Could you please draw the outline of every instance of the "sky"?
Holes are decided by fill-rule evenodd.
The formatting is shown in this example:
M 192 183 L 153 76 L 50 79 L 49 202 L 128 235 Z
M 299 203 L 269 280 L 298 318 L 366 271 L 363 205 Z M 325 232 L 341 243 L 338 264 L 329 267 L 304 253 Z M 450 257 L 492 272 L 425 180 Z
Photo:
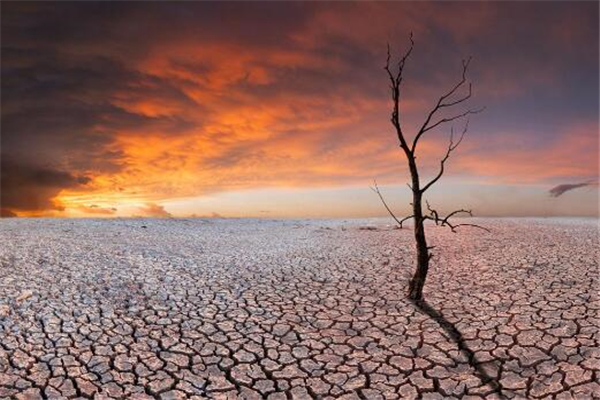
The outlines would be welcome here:
M 369 188 L 375 178 L 392 208 L 400 215 L 409 211 L 410 194 L 407 164 L 390 121 L 391 101 L 385 66 L 387 43 L 395 59 L 406 51 L 411 31 L 416 45 L 405 67 L 401 98 L 401 125 L 411 138 L 437 100 L 460 79 L 463 58 L 473 56 L 468 73 L 474 92 L 466 107 L 485 107 L 485 111 L 471 117 L 467 137 L 452 155 L 443 178 L 428 193 L 429 201 L 440 211 L 471 207 L 480 216 L 598 216 L 599 6 L 597 2 L 69 2 L 1 2 L 1 180 L 0 203 L 3 216 L 108 217 L 146 216 L 167 217 L 362 217 L 387 215 L 378 198 Z M 416 152 L 423 181 L 435 175 L 448 142 L 449 124 L 425 134 Z M 463 129 L 458 120 L 452 128 Z

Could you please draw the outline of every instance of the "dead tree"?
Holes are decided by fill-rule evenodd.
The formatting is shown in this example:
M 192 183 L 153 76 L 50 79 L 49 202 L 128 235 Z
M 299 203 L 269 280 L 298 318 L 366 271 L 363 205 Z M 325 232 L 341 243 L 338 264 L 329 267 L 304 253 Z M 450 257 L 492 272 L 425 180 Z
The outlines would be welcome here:
M 461 78 L 449 91 L 441 96 L 433 108 L 428 114 L 423 124 L 414 136 L 412 143 L 408 140 L 402 128 L 399 104 L 404 67 L 413 50 L 414 42 L 411 34 L 409 47 L 394 69 L 390 64 L 391 58 L 389 44 L 385 69 L 390 79 L 393 108 L 391 116 L 391 122 L 395 129 L 399 141 L 399 145 L 407 158 L 412 183 L 408 185 L 412 192 L 412 214 L 401 219 L 397 218 L 387 204 L 376 183 L 372 189 L 378 194 L 386 209 L 402 229 L 404 222 L 410 219 L 414 220 L 414 232 L 417 254 L 417 264 L 415 272 L 410 282 L 408 297 L 413 300 L 421 301 L 423 297 L 422 293 L 428 271 L 432 247 L 428 246 L 425 234 L 424 225 L 425 221 L 430 220 L 439 226 L 445 226 L 455 232 L 458 227 L 465 226 L 470 226 L 488 230 L 478 225 L 465 223 L 451 223 L 450 218 L 459 214 L 466 214 L 472 216 L 471 211 L 462 209 L 454 211 L 443 217 L 426 202 L 427 212 L 423 210 L 423 196 L 444 174 L 446 163 L 452 153 L 461 143 L 468 129 L 468 119 L 469 115 L 478 113 L 484 109 L 470 109 L 448 116 L 439 116 L 440 112 L 454 109 L 472 97 L 472 84 L 467 82 L 466 74 L 470 63 L 470 59 L 463 60 Z M 416 161 L 416 152 L 419 141 L 429 131 L 464 118 L 466 121 L 459 137 L 455 140 L 453 128 L 450 129 L 449 143 L 444 156 L 440 162 L 438 173 L 430 180 L 423 184 L 420 179 L 418 167 Z M 460 96 L 456 94 L 466 89 L 466 93 Z

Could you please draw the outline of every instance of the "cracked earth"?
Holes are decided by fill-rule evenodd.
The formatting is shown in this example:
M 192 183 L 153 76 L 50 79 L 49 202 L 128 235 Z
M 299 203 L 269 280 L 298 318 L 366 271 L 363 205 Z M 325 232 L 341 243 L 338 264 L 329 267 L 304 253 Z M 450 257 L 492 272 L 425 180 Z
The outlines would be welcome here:
M 305 221 L 207 220 L 61 220 L 11 219 L 0 224 L 0 399 L 386 399 L 497 399 L 501 398 L 600 399 L 599 371 L 600 357 L 599 244 L 597 220 L 480 219 L 476 222 L 493 230 L 489 233 L 467 228 L 455 234 L 443 228 L 427 227 L 430 243 L 436 246 L 425 293 L 427 304 L 414 304 L 403 298 L 414 263 L 411 229 L 397 230 L 386 227 L 387 220 Z

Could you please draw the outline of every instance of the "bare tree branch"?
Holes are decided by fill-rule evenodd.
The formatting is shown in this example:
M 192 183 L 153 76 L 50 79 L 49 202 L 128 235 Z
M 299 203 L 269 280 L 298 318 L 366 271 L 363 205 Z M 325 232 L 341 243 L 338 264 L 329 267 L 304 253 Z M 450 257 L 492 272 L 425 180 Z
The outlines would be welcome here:
M 452 122 L 453 121 L 467 116 L 470 115 L 479 113 L 485 110 L 485 106 L 477 109 L 470 109 L 460 114 L 451 117 L 447 117 L 442 119 L 438 121 L 434 124 L 426 128 L 423 132 L 424 133 L 444 123 Z
M 384 68 L 387 72 L 391 85 L 393 105 L 393 109 L 391 117 L 391 121 L 396 130 L 400 145 L 407 155 L 407 157 L 410 153 L 410 149 L 402 131 L 399 121 L 399 108 L 400 88 L 403 77 L 402 76 L 405 64 L 414 47 L 413 33 L 411 32 L 409 37 L 410 41 L 410 46 L 398 63 L 397 72 L 393 73 L 390 66 L 391 56 L 390 47 L 388 42 L 386 64 Z
M 453 128 L 451 128 L 450 138 L 448 147 L 445 155 L 442 159 L 440 163 L 440 169 L 437 175 L 421 189 L 421 193 L 423 193 L 427 190 L 436 182 L 440 179 L 444 172 L 445 164 L 449 158 L 451 153 L 459 146 L 468 130 L 469 121 L 468 119 L 458 140 L 455 144 L 453 140 L 454 135 Z
M 438 212 L 436 210 L 432 209 L 428 201 L 426 199 L 426 205 L 430 213 L 431 216 L 432 217 L 427 219 L 431 219 L 436 223 L 434 224 L 439 225 L 439 221 L 440 221 Z
M 461 213 L 465 213 L 472 217 L 473 215 L 471 210 L 458 209 L 460 210 L 456 210 L 447 215 L 442 222 L 442 223 L 446 223 L 448 220 L 450 218 L 457 214 Z
M 471 62 L 472 58 L 470 55 L 467 59 L 462 61 L 463 67 L 462 73 L 461 75 L 461 79 L 449 92 L 442 96 L 438 102 L 440 104 L 440 108 L 448 106 L 453 104 L 443 103 L 443 101 L 452 96 L 466 81 L 466 76 L 470 62 Z M 471 96 L 469 95 L 467 98 Z
M 481 229 L 486 231 L 487 232 L 491 232 L 491 230 L 482 226 L 475 224 L 466 223 L 462 224 L 451 225 L 451 224 L 447 222 L 446 225 L 450 228 L 452 232 L 456 232 L 456 229 L 459 227 L 463 226 L 467 226 Z
M 378 187 L 376 180 L 374 180 L 374 186 L 370 188 L 378 195 L 381 201 L 388 212 L 392 217 L 398 224 L 401 229 L 403 228 L 403 223 L 408 220 L 414 217 L 414 215 L 412 215 L 402 218 L 404 219 L 399 220 L 389 207 Z
M 469 82 L 467 94 L 456 100 L 448 102 L 443 102 L 447 99 L 455 94 L 457 90 L 461 88 L 466 82 L 466 75 L 472 57 L 470 57 L 463 61 L 463 68 L 460 81 L 448 92 L 440 97 L 434 108 L 429 113 L 425 121 L 414 138 L 411 148 L 411 153 L 415 151 L 418 142 L 424 133 L 444 123 L 450 122 L 468 115 L 477 113 L 482 111 L 484 109 L 476 110 L 469 110 L 461 114 L 442 119 L 432 125 L 430 123 L 435 114 L 439 111 L 444 108 L 450 107 L 461 104 L 471 98 L 472 94 L 472 86 Z
M 468 86 L 468 91 L 466 95 L 452 102 L 443 104 L 440 104 L 439 108 L 451 107 L 455 105 L 457 105 L 471 98 L 472 94 L 472 85 L 470 82 Z
M 456 232 L 457 227 L 466 226 L 475 227 L 490 232 L 490 230 L 486 228 L 476 224 L 467 223 L 453 224 L 449 221 L 450 218 L 460 213 L 465 213 L 472 217 L 473 215 L 471 210 L 467 210 L 463 209 L 456 210 L 450 213 L 446 216 L 442 218 L 440 217 L 438 212 L 430 206 L 429 202 L 426 199 L 426 204 L 430 214 L 430 216 L 425 217 L 428 219 L 433 220 L 436 225 L 441 226 L 445 226 L 450 228 L 452 232 Z

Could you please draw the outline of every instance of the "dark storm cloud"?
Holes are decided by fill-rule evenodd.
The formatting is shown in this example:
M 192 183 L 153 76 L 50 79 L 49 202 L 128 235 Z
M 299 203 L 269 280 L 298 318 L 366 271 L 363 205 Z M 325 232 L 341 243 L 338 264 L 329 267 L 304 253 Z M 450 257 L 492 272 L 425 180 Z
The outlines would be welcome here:
M 2 173 L 2 206 L 22 210 L 41 210 L 54 208 L 52 198 L 63 189 L 71 188 L 80 184 L 74 176 L 80 174 L 119 171 L 126 162 L 122 151 L 112 146 L 118 132 L 164 131 L 174 135 L 198 124 L 189 122 L 182 116 L 147 115 L 118 106 L 119 95 L 125 95 L 128 99 L 152 97 L 162 98 L 183 106 L 195 105 L 193 100 L 161 78 L 145 74 L 131 69 L 117 57 L 100 54 L 74 54 L 62 51 L 62 44 L 72 38 L 76 28 L 77 40 L 92 39 L 101 41 L 92 28 L 67 27 L 74 21 L 61 19 L 76 15 L 98 23 L 102 28 L 108 25 L 97 20 L 111 16 L 110 12 L 97 14 L 92 11 L 106 8 L 92 4 L 71 9 L 68 5 L 35 4 L 2 4 L 2 135 L 1 139 Z M 40 169 L 40 162 L 47 166 Z
M 5 218 L 13 218 L 18 216 L 16 213 L 8 209 L 2 208 L 0 208 L 0 217 Z
M 115 49 L 127 50 L 120 55 L 134 57 L 145 52 L 149 45 L 148 41 L 168 43 L 185 38 L 198 38 L 203 42 L 226 42 L 246 44 L 250 46 L 280 44 L 288 35 L 304 26 L 320 5 L 297 2 L 278 3 L 262 2 L 148 2 L 142 5 L 131 2 L 11 2 L 2 4 L 3 35 L 8 41 L 32 46 L 40 43 L 49 46 L 69 45 L 83 45 L 90 48 Z
M 78 3 L 15 2 L 2 4 L 2 158 L 12 160 L 3 164 L 2 179 L 3 206 L 24 210 L 54 209 L 52 198 L 62 189 L 71 188 L 75 182 L 69 172 L 118 172 L 126 162 L 122 151 L 111 147 L 117 135 L 127 133 L 161 132 L 172 135 L 199 127 L 198 121 L 190 122 L 182 115 L 149 115 L 139 110 L 130 110 L 120 104 L 150 98 L 159 99 L 201 112 L 203 108 L 170 82 L 151 74 L 144 74 L 131 65 L 133 61 L 148 50 L 148 41 L 169 43 L 182 37 L 200 37 L 205 43 L 214 40 L 266 45 L 279 41 L 296 25 L 303 23 L 311 8 L 298 3 L 286 6 L 261 4 L 257 5 L 208 3 L 202 4 L 168 4 L 149 3 L 143 6 L 124 3 Z M 56 170 L 52 184 L 39 178 L 48 178 L 49 170 L 38 170 L 37 164 L 41 160 Z M 185 60 L 172 59 L 170 63 L 189 68 Z M 196 74 L 202 72 L 201 65 L 192 65 Z
M 61 205 L 53 203 L 51 199 L 62 189 L 79 187 L 88 183 L 91 179 L 85 176 L 76 176 L 66 171 L 45 167 L 19 164 L 8 159 L 8 157 L 3 157 L 1 161 L 1 173 L 2 189 L 0 193 L 0 205 L 3 209 L 28 210 L 60 209 Z

